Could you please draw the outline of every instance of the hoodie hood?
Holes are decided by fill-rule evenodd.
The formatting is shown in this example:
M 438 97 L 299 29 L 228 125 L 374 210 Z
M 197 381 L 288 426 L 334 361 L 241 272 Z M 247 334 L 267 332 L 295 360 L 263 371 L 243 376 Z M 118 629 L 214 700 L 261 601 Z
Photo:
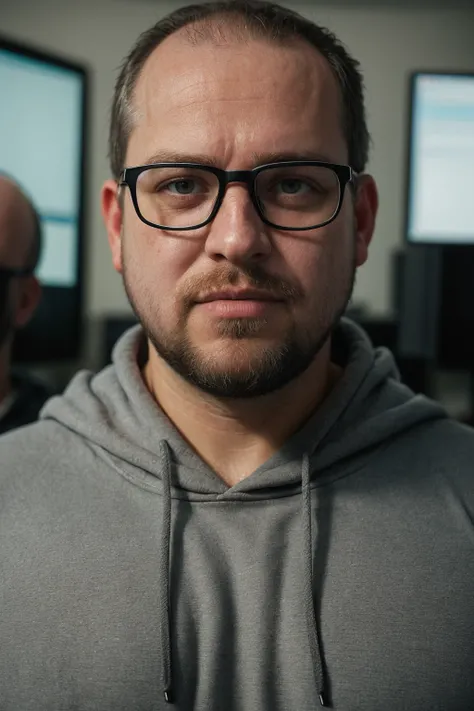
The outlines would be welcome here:
M 291 437 L 281 449 L 250 476 L 232 488 L 233 492 L 269 494 L 269 489 L 299 485 L 301 481 L 301 461 L 305 454 L 308 458 L 311 477 L 347 474 L 375 447 L 380 446 L 417 425 L 447 416 L 442 407 L 421 395 L 416 395 L 402 383 L 393 357 L 386 348 L 375 349 L 362 329 L 348 319 L 342 319 L 333 336 L 333 360 L 345 370 L 338 383 L 315 413 L 296 434 Z M 166 440 L 174 473 L 173 482 L 176 494 L 223 495 L 229 488 L 191 449 L 153 399 L 143 381 L 140 370 L 146 349 L 145 337 L 141 327 L 137 326 L 126 332 L 116 344 L 113 354 L 113 363 L 97 375 L 84 371 L 76 375 L 63 395 L 51 399 L 41 413 L 41 419 L 54 420 L 111 457 L 121 467 L 129 468 L 161 480 L 163 468 L 163 451 L 160 443 Z

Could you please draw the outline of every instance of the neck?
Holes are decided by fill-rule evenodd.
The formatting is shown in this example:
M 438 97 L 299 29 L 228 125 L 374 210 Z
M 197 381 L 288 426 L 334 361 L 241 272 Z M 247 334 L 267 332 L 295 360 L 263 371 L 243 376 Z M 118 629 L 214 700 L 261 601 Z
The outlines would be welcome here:
M 149 359 L 144 370 L 144 379 L 150 391 L 160 406 L 182 435 L 206 463 L 231 487 L 248 476 L 280 449 L 287 439 L 298 430 L 325 398 L 339 377 L 341 370 L 330 362 L 330 344 L 328 341 L 309 368 L 300 376 L 278 391 L 257 398 L 219 400 L 203 393 L 176 374 L 156 353 L 149 343 Z

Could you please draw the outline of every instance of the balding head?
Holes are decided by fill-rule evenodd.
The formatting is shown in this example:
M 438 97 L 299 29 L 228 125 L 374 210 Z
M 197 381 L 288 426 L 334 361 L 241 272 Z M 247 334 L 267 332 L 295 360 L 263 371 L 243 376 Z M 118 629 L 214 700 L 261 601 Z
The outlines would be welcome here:
M 5 176 L 0 176 L 0 267 L 17 268 L 23 269 L 28 268 L 34 269 L 38 261 L 40 249 L 40 228 L 38 216 L 32 204 L 17 184 Z

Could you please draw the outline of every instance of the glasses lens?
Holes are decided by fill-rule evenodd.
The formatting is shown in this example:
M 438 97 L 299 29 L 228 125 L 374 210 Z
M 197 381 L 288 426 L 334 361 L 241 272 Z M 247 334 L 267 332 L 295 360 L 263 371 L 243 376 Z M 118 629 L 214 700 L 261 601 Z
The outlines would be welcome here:
M 308 166 L 283 167 L 277 166 L 267 168 L 258 174 L 255 185 L 255 189 L 260 206 L 265 217 L 268 221 L 278 226 L 295 229 L 314 227 L 321 225 L 331 219 L 338 209 L 340 196 L 340 184 L 337 174 L 330 168 L 319 166 Z
M 150 168 L 140 174 L 137 183 L 136 188 L 138 207 L 143 218 L 155 225 L 166 228 L 184 229 L 194 227 L 206 221 L 211 214 L 217 199 L 219 190 L 219 183 L 217 177 L 212 173 L 203 169 L 176 167 L 167 167 L 163 168 Z

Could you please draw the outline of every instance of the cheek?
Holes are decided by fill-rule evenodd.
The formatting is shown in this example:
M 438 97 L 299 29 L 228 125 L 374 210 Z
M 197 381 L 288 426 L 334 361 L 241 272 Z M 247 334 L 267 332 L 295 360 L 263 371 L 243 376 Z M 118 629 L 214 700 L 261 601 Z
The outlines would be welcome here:
M 327 258 L 327 246 L 322 234 L 310 236 L 305 235 L 287 236 L 281 244 L 279 251 L 284 271 L 292 282 L 298 285 L 303 291 L 307 298 L 311 297 L 320 279 L 321 272 L 325 270 L 325 262 Z
M 347 219 L 343 226 L 336 221 L 310 236 L 287 238 L 287 242 L 282 245 L 281 254 L 285 264 L 285 268 L 294 282 L 301 286 L 306 296 L 307 303 L 338 295 L 339 287 L 343 288 L 353 269 L 354 251 L 355 245 L 353 232 Z
M 196 258 L 197 245 L 187 240 L 161 232 L 142 223 L 137 224 L 132 218 L 128 224 L 125 220 L 123 239 L 123 259 L 127 286 L 135 299 L 140 301 L 149 308 L 163 312 L 169 312 L 175 308 L 175 296 L 180 282 L 186 275 Z

